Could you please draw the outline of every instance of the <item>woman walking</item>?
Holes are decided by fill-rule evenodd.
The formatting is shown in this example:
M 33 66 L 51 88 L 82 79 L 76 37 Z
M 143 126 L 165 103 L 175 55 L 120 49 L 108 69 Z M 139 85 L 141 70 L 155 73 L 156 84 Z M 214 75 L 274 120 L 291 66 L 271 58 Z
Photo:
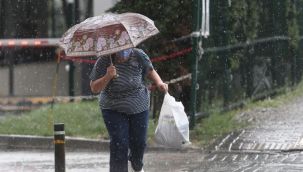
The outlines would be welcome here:
M 164 83 L 154 68 L 149 58 L 142 49 L 132 48 L 115 53 L 112 58 L 106 57 L 100 57 L 96 62 L 90 76 L 91 81 L 90 86 L 93 93 L 100 93 L 99 100 L 100 107 L 110 138 L 110 172 L 128 172 L 128 161 L 130 161 L 133 171 L 143 172 L 143 159 L 146 142 L 148 123 L 150 98 L 148 89 L 145 84 L 145 78 L 149 79 L 155 84 L 159 91 L 166 93 L 168 90 L 168 85 Z

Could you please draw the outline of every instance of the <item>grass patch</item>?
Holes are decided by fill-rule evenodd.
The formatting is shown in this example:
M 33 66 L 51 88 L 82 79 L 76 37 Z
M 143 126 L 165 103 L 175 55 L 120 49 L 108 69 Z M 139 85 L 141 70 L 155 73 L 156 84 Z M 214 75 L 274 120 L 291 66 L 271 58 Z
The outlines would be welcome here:
M 53 123 L 65 123 L 65 131 L 67 136 L 84 136 L 89 138 L 93 138 L 99 136 L 99 135 L 106 136 L 105 132 L 102 132 L 106 129 L 101 121 L 101 116 L 96 102 L 82 102 L 80 103 L 56 104 L 53 108 L 46 106 L 36 110 L 29 112 L 25 112 L 17 115 L 15 114 L 6 114 L 6 117 L 0 121 L 0 134 L 19 134 L 36 135 L 49 136 L 53 135 Z
M 7 134 L 30 135 L 49 136 L 53 136 L 53 123 L 65 123 L 65 128 L 66 136 L 78 137 L 91 138 L 103 138 L 108 139 L 108 136 L 97 101 L 88 101 L 86 102 L 76 102 L 64 104 L 55 104 L 53 109 L 49 106 L 43 107 L 39 109 L 19 114 L 5 114 L 5 118 L 0 120 L 0 134 Z M 150 119 L 148 135 L 150 136 L 154 134 L 155 126 Z
M 292 101 L 298 97 L 299 97 L 303 96 L 303 82 L 300 82 L 296 87 L 290 88 L 285 88 L 282 94 L 280 94 L 272 98 L 268 98 L 263 100 L 247 104 L 247 108 L 264 107 L 264 108 L 269 107 L 277 107 L 282 106 L 286 103 Z

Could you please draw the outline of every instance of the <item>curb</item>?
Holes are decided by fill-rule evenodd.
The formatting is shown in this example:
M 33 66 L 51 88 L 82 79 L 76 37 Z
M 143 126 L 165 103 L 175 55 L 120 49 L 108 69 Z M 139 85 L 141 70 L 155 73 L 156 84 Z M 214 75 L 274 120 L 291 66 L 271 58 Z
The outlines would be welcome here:
M 0 148 L 5 149 L 40 149 L 45 150 L 54 149 L 54 145 L 53 142 L 54 138 L 49 136 L 47 137 L 38 136 L 20 135 L 0 135 Z M 90 150 L 94 151 L 95 150 L 106 151 L 109 147 L 109 141 L 105 140 L 101 140 L 87 139 L 79 138 L 65 137 L 65 148 L 68 150 L 72 150 L 79 149 Z
M 49 136 L 45 137 L 41 136 L 21 135 L 0 135 L 0 149 L 20 149 L 31 150 L 35 149 L 44 150 L 49 150 L 54 149 L 54 145 L 53 142 L 54 138 Z M 109 151 L 109 140 L 95 139 L 91 139 L 77 138 L 65 136 L 65 149 L 71 151 L 75 150 L 98 151 Z M 202 150 L 201 148 L 195 147 L 191 145 L 188 145 L 181 148 L 169 148 L 158 145 L 147 145 L 147 151 L 179 151 Z

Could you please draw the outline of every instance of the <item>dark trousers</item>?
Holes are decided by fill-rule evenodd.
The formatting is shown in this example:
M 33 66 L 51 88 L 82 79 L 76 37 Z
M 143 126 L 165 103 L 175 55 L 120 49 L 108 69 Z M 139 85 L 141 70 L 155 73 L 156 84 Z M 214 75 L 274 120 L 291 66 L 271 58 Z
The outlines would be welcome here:
M 148 110 L 137 114 L 127 114 L 118 112 L 111 110 L 105 109 L 101 111 L 110 137 L 110 172 L 128 172 L 128 161 L 129 159 L 134 170 L 139 171 L 143 168 L 143 158 L 144 152 L 146 145 L 146 139 L 148 124 Z

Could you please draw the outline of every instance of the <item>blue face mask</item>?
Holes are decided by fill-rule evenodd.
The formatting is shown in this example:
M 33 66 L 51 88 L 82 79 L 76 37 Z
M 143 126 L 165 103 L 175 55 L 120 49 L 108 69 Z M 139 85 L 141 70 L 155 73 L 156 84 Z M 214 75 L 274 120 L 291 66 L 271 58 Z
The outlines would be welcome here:
M 128 58 L 130 55 L 132 51 L 132 49 L 125 49 L 127 50 L 123 50 L 117 53 L 119 57 L 124 58 Z

